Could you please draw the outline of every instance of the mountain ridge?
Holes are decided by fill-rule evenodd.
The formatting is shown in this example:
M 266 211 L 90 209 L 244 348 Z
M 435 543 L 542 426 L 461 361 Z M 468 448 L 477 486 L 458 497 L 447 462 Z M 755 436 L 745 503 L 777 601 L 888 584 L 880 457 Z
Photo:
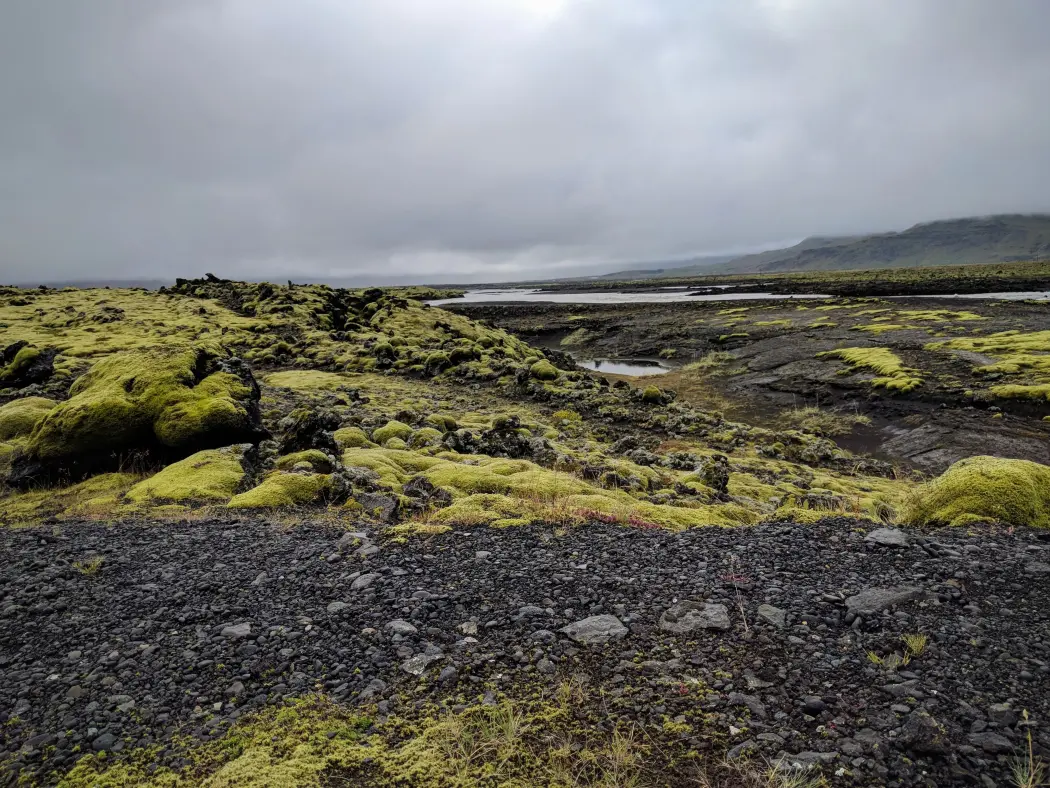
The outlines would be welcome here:
M 652 272 L 648 278 L 677 278 L 693 275 L 744 273 L 778 273 L 792 271 L 913 267 L 953 264 L 1004 262 L 1050 257 L 1050 214 L 1003 214 L 921 222 L 901 231 L 842 236 L 816 235 L 808 237 L 793 246 L 740 256 L 726 262 L 713 258 L 698 258 L 689 265 Z M 637 270 L 603 276 L 607 279 L 622 274 L 638 274 Z

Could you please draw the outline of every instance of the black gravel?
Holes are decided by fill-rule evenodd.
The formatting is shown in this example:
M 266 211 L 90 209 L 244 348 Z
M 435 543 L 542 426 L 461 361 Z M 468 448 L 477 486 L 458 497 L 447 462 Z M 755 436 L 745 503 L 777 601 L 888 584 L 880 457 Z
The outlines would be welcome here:
M 177 732 L 213 738 L 245 712 L 320 688 L 342 702 L 376 704 L 378 716 L 403 711 L 401 697 L 434 698 L 558 682 L 576 674 L 602 687 L 608 714 L 634 720 L 655 735 L 701 750 L 818 764 L 833 785 L 1009 785 L 1009 767 L 1031 729 L 1037 751 L 1050 754 L 1050 543 L 1038 532 L 916 535 L 902 548 L 868 543 L 853 521 L 830 519 L 819 524 L 697 529 L 680 534 L 599 524 L 558 533 L 546 528 L 458 531 L 406 544 L 348 536 L 319 525 L 283 529 L 257 521 L 205 522 L 172 526 L 83 524 L 0 532 L 0 745 L 0 785 L 20 772 L 45 785 L 85 753 L 165 743 Z M 609 643 L 588 645 L 571 640 L 560 628 L 597 614 L 616 617 Z M 924 653 L 896 669 L 877 665 L 867 656 L 902 653 L 901 634 L 927 634 Z M 880 610 L 879 594 L 854 595 L 890 587 L 897 604 Z M 75 566 L 97 555 L 105 559 L 94 575 Z M 712 626 L 684 632 L 693 621 Z M 161 756 L 178 763 L 173 747 Z

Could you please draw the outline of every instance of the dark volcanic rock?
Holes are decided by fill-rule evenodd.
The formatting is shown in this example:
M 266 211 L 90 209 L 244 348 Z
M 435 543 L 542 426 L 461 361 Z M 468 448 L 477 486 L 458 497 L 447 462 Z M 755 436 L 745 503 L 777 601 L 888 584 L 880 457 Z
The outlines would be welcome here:
M 0 762 L 40 783 L 51 770 L 68 770 L 81 752 L 118 753 L 167 741 L 171 731 L 206 736 L 251 710 L 311 692 L 318 686 L 340 703 L 422 704 L 478 695 L 484 686 L 554 690 L 573 677 L 593 685 L 609 722 L 637 726 L 662 747 L 669 729 L 707 762 L 725 755 L 815 764 L 833 786 L 979 786 L 981 777 L 1009 786 L 1009 754 L 1020 750 L 1019 710 L 1028 710 L 1036 755 L 1050 756 L 1050 692 L 1050 576 L 1025 574 L 1026 563 L 1048 559 L 1050 548 L 1035 532 L 937 533 L 935 550 L 878 548 L 877 561 L 852 520 L 830 519 L 814 525 L 770 524 L 738 529 L 706 528 L 679 533 L 595 524 L 563 532 L 548 528 L 462 529 L 405 543 L 383 539 L 382 531 L 346 533 L 304 522 L 289 530 L 249 520 L 110 526 L 93 522 L 0 532 Z M 659 624 L 670 608 L 682 623 L 709 606 L 724 606 L 729 628 L 668 632 Z M 868 658 L 901 650 L 901 635 L 927 633 L 927 647 L 894 674 Z M 843 601 L 874 589 L 895 589 L 896 609 L 864 601 L 863 627 L 850 620 Z M 82 575 L 72 564 L 95 554 L 106 558 L 97 575 Z M 790 612 L 780 629 L 758 613 L 763 605 Z M 911 590 L 900 603 L 900 587 L 922 588 L 922 605 Z M 362 561 L 362 548 L 380 550 Z

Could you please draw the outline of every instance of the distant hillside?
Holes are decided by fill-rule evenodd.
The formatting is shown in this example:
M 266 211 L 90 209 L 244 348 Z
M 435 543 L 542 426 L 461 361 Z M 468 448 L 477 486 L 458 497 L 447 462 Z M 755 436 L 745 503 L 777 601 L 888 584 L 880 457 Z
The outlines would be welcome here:
M 1023 215 L 1016 214 L 929 222 L 916 225 L 902 232 L 854 236 L 809 238 L 792 247 L 739 257 L 727 263 L 664 270 L 659 277 L 677 277 L 702 274 L 745 273 L 928 266 L 973 263 L 987 263 L 1050 258 L 1050 214 Z

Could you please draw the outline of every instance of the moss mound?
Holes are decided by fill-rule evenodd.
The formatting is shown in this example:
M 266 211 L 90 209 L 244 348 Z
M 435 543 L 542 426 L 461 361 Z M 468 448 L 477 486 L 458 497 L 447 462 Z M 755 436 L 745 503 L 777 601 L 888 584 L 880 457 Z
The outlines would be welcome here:
M 558 370 L 549 361 L 541 360 L 533 364 L 530 368 L 530 373 L 535 379 L 543 381 L 552 381 L 558 379 Z
M 242 459 L 250 445 L 242 444 L 218 449 L 198 452 L 185 459 L 168 466 L 158 473 L 134 486 L 126 494 L 127 499 L 135 503 L 150 503 L 158 501 L 173 501 L 177 502 L 196 501 L 203 502 L 228 501 L 244 478 Z
M 39 422 L 27 442 L 27 463 L 20 473 L 20 477 L 38 477 L 62 468 L 76 475 L 119 463 L 119 454 L 142 450 L 153 451 L 166 459 L 178 459 L 198 450 L 259 440 L 263 436 L 258 409 L 259 390 L 248 367 L 215 351 L 201 347 L 173 345 L 115 354 L 98 361 L 70 388 L 71 398 L 55 407 Z
M 38 422 L 57 405 L 55 401 L 41 397 L 29 397 L 12 401 L 0 407 L 0 441 L 4 441 L 30 434 Z
M 315 473 L 329 473 L 334 469 L 332 458 L 319 449 L 308 449 L 280 457 L 276 461 L 275 466 L 281 470 L 291 470 L 296 466 L 304 463 L 310 466 Z
M 355 427 L 345 427 L 337 430 L 333 433 L 333 437 L 340 449 L 359 448 L 363 448 L 375 446 L 362 429 Z
M 312 503 L 323 497 L 331 488 L 331 480 L 328 475 L 277 472 L 267 477 L 259 486 L 233 497 L 228 504 L 228 508 L 272 508 Z
M 1026 460 L 1006 459 L 987 456 L 976 456 L 959 461 L 938 477 L 918 490 L 910 497 L 902 516 L 903 520 L 914 525 L 948 525 L 959 526 L 982 521 L 993 521 L 1008 525 L 1050 528 L 1050 467 Z
M 392 438 L 397 438 L 406 441 L 411 437 L 413 431 L 410 426 L 402 422 L 395 420 L 391 420 L 384 426 L 377 429 L 373 432 L 372 439 L 375 443 L 382 445 Z

